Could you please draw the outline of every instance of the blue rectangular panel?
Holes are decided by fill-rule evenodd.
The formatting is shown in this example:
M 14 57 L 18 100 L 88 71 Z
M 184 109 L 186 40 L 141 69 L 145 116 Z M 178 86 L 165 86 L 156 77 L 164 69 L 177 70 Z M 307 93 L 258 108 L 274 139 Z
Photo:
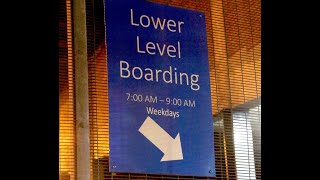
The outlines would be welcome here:
M 215 176 L 213 125 L 212 116 L 206 30 L 204 13 L 200 12 L 142 1 L 114 0 L 106 0 L 105 6 L 106 14 L 106 26 L 109 104 L 110 152 L 110 172 L 124 172 L 198 176 Z

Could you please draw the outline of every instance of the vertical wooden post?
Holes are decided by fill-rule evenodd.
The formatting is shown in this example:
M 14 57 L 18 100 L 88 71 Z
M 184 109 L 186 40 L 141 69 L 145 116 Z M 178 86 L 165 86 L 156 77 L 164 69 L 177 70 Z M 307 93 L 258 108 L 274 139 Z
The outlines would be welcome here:
M 76 119 L 77 155 L 77 180 L 90 180 L 90 141 L 89 137 L 90 133 L 89 126 L 89 104 L 88 81 L 88 72 L 87 49 L 87 43 L 86 20 L 86 5 L 85 0 L 73 0 L 73 27 L 74 31 L 73 35 L 74 41 L 74 49 L 75 71 L 75 87 Z

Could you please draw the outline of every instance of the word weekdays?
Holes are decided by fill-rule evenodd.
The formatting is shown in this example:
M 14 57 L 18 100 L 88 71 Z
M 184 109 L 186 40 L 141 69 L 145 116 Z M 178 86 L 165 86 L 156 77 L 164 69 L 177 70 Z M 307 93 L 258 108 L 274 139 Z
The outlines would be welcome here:
M 180 112 L 172 111 L 169 109 L 164 110 L 163 108 L 159 109 L 156 109 L 152 107 L 146 107 L 147 113 L 152 115 L 165 116 L 173 117 L 175 120 L 176 116 L 178 118 L 180 116 L 179 113 Z
M 162 82 L 169 84 L 189 85 L 192 90 L 197 91 L 200 89 L 200 85 L 197 83 L 199 79 L 199 75 L 195 74 L 190 75 L 187 73 L 179 72 L 177 68 L 169 66 L 166 70 L 146 68 L 144 69 L 135 66 L 131 67 L 127 61 L 121 60 L 120 63 L 120 78 L 129 78 L 132 76 L 134 79 L 139 80 L 143 79 L 147 81 L 154 81 L 159 82 L 162 78 Z M 166 29 L 173 33 L 182 33 L 183 27 L 184 22 L 164 19 L 150 17 L 146 15 L 142 15 L 138 18 L 134 16 L 134 10 L 130 8 L 131 23 L 129 23 L 133 26 L 147 28 L 153 27 L 156 30 L 162 30 Z M 161 44 L 152 42 L 148 42 L 142 46 L 139 35 L 136 38 L 136 49 L 137 53 L 153 55 L 167 56 L 171 58 L 176 58 L 181 59 L 181 44 L 179 40 L 176 44 Z

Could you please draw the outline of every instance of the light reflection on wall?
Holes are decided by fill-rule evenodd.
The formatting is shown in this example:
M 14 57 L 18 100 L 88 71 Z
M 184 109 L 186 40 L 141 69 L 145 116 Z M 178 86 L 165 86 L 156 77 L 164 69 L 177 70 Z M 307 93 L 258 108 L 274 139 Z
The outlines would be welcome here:
M 108 97 L 107 82 L 106 50 L 104 45 L 101 45 L 96 51 L 93 58 L 92 56 L 89 60 L 89 80 L 90 102 L 90 126 L 91 124 L 90 130 L 91 134 L 90 139 L 91 140 L 90 145 L 92 150 L 93 156 L 96 159 L 108 156 L 109 149 L 108 128 Z

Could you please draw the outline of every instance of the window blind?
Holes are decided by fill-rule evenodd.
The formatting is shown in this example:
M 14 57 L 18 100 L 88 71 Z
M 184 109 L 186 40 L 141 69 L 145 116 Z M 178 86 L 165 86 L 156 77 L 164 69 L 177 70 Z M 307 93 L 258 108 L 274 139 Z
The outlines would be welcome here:
M 76 156 L 75 149 L 76 145 L 75 141 L 76 137 L 75 128 L 74 103 L 74 70 L 73 53 L 72 30 L 72 17 L 71 12 L 72 0 L 59 0 L 59 166 L 60 180 L 67 180 L 76 179 L 76 170 L 75 166 L 76 160 Z

